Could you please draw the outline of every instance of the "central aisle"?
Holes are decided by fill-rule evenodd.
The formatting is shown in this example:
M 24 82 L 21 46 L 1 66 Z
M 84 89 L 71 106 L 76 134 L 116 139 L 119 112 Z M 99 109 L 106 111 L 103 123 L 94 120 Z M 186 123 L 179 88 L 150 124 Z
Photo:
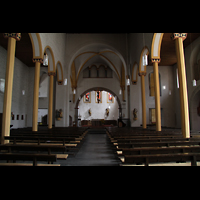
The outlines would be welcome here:
M 90 130 L 89 130 L 78 153 L 73 157 L 74 156 L 69 156 L 65 162 L 61 163 L 61 166 L 119 166 L 120 162 L 116 154 L 113 152 L 111 144 L 107 135 L 104 129 L 95 130 L 97 129 L 92 129 Z

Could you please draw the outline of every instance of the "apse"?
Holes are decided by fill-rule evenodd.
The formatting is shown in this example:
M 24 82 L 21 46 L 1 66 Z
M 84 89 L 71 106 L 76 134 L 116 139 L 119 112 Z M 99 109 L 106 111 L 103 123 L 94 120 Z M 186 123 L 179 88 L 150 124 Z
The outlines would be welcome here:
M 117 101 L 117 97 L 115 97 L 112 93 L 102 90 L 104 91 L 94 91 L 86 92 L 80 100 L 79 102 L 78 109 L 78 119 L 81 120 L 93 120 L 98 119 L 111 120 L 115 120 L 117 121 L 119 117 L 119 106 Z

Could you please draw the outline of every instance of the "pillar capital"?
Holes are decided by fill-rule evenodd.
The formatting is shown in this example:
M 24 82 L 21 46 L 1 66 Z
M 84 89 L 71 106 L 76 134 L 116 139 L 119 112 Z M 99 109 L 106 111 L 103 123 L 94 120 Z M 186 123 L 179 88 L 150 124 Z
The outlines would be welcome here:
M 138 75 L 140 76 L 144 75 L 142 76 L 146 76 L 146 72 L 139 72 Z
M 171 37 L 173 41 L 174 40 L 178 38 L 180 38 L 184 41 L 187 37 L 187 33 L 172 33 Z
M 49 74 L 47 75 L 51 76 L 55 76 L 56 74 L 56 73 L 52 71 L 47 73 Z
M 160 63 L 161 61 L 161 59 L 159 58 L 152 58 L 151 61 L 153 63 Z
M 34 58 L 32 59 L 33 63 L 40 62 L 38 63 L 43 63 L 43 58 Z
M 8 38 L 11 37 L 15 39 L 17 40 L 15 41 L 20 41 L 21 37 L 21 33 L 3 33 L 4 38 Z

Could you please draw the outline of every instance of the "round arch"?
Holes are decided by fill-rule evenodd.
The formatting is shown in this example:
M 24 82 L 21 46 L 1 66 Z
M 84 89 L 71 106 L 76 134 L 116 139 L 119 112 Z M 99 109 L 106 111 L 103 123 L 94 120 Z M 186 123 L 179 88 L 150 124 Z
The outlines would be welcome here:
M 54 54 L 51 47 L 47 45 L 44 50 L 43 54 L 44 56 L 44 53 L 47 53 L 49 57 L 48 72 L 49 73 L 55 73 L 56 71 L 55 65 L 55 61 Z
M 121 103 L 119 98 L 112 90 L 102 87 L 92 87 L 94 88 L 90 88 L 86 90 L 77 98 L 75 106 L 75 121 L 78 122 L 78 106 L 80 101 L 79 98 L 80 96 L 82 100 L 82 97 L 88 92 L 97 90 L 102 91 L 103 91 L 103 90 L 108 92 L 112 94 L 113 94 L 113 96 L 117 97 L 116 99 L 118 103 L 119 107 L 118 110 L 119 108 L 119 114 L 121 111 L 121 116 L 122 114 L 122 108 Z
M 160 61 L 160 51 L 162 40 L 164 33 L 154 33 L 152 41 L 151 50 L 151 57 L 152 61 Z
M 63 70 L 62 65 L 60 61 L 58 61 L 56 65 L 57 79 L 58 85 L 62 85 L 63 83 Z
M 146 65 L 143 65 L 142 60 L 144 55 L 149 55 L 149 51 L 147 46 L 144 46 L 141 52 L 140 57 L 139 70 L 139 72 L 146 72 Z
M 131 78 L 132 84 L 136 85 L 138 80 L 138 65 L 136 61 L 135 61 L 132 68 Z
M 43 58 L 42 46 L 41 39 L 39 33 L 28 33 L 29 36 L 32 44 L 33 52 L 33 59 L 42 58 Z

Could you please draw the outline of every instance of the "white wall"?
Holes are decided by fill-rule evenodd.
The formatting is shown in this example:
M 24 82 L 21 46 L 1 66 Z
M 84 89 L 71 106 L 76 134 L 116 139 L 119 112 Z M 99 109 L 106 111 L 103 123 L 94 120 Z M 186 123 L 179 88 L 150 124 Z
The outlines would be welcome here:
M 95 49 L 94 45 L 96 44 L 96 47 L 99 51 L 98 47 L 100 43 L 104 51 L 106 46 L 107 49 L 116 50 L 120 54 L 125 62 L 127 61 L 127 51 L 126 34 L 67 34 L 66 41 L 66 57 L 65 55 L 66 63 L 66 68 L 68 72 L 65 71 L 68 81 L 67 89 L 65 89 L 65 104 L 66 106 L 64 111 L 65 119 L 65 125 L 68 126 L 69 124 L 69 115 L 71 115 L 74 121 L 75 117 L 74 116 L 75 112 L 74 107 L 75 109 L 75 103 L 73 103 L 73 97 L 70 80 L 71 69 L 71 65 L 74 58 L 84 49 L 84 51 L 91 51 L 90 47 Z M 86 80 L 83 80 L 83 75 L 81 70 L 77 86 L 76 99 L 77 102 L 78 97 L 86 90 L 93 87 L 104 87 L 109 89 L 115 93 L 115 94 L 119 94 L 120 87 L 120 83 L 117 78 L 115 73 L 113 73 L 113 79 L 103 79 L 99 78 L 94 80 L 90 79 Z M 126 102 L 124 102 L 125 106 L 124 107 L 123 112 L 126 118 L 128 117 L 127 101 L 127 93 L 125 90 L 125 96 Z M 123 97 L 119 96 L 121 102 L 121 98 Z M 125 63 L 125 67 L 126 65 L 128 63 Z M 78 69 L 80 67 L 80 66 L 76 68 Z
M 68 67 L 66 64 L 67 59 L 66 54 L 66 48 L 68 48 L 68 46 L 66 44 L 66 37 L 67 37 L 66 33 L 40 33 L 43 51 L 47 45 L 50 46 L 53 52 L 55 60 L 55 66 L 59 60 L 60 61 L 63 68 L 63 79 L 68 78 L 68 85 L 70 81 L 70 80 L 68 76 Z M 58 85 L 56 82 L 56 94 L 54 89 L 54 95 L 56 95 L 55 102 L 56 101 L 55 107 L 55 111 L 57 108 L 58 110 L 61 109 L 64 111 L 63 118 L 59 121 L 55 121 L 55 126 L 63 127 L 68 125 L 67 122 L 68 121 L 66 117 L 67 116 L 67 112 L 68 100 L 69 98 L 67 94 L 68 93 L 67 89 L 68 87 L 62 85 Z M 54 78 L 55 79 L 56 78 L 57 79 L 56 75 Z M 54 123 L 54 118 L 53 121 Z
M 162 96 L 160 97 L 162 112 L 162 126 L 175 127 L 177 126 L 177 119 L 180 121 L 178 117 L 176 118 L 176 108 L 177 106 L 175 102 L 175 98 L 177 94 L 176 88 L 175 75 L 174 76 L 175 71 L 173 66 L 159 66 L 159 72 L 161 76 L 161 84 Z M 142 50 L 145 45 L 151 52 L 151 44 L 153 36 L 153 33 L 137 34 L 129 34 L 130 42 L 129 41 L 130 49 L 130 74 L 132 73 L 132 69 L 134 62 L 138 62 L 137 63 L 139 67 L 140 55 Z M 139 75 L 137 85 L 132 85 L 131 82 L 130 91 L 130 114 L 131 126 L 140 126 L 142 123 L 142 110 L 141 87 L 141 79 Z M 149 94 L 149 73 L 153 71 L 153 66 L 147 66 L 147 73 L 145 77 L 146 104 L 146 116 L 147 124 L 151 123 L 150 122 L 149 115 L 149 108 L 155 108 L 155 97 L 151 97 Z M 135 107 L 138 111 L 137 116 L 138 117 L 137 121 L 133 121 L 133 111 Z M 166 90 L 163 90 L 162 86 L 166 86 Z M 169 95 L 169 90 L 171 90 L 171 95 Z
M 200 92 L 200 80 L 197 81 L 197 86 L 193 88 L 192 81 L 194 79 L 193 72 L 193 68 L 194 66 L 197 62 L 199 58 L 198 56 L 200 51 L 200 38 L 198 38 L 190 44 L 185 50 L 185 56 L 186 74 L 187 81 L 188 97 L 189 104 L 190 122 L 190 129 L 195 131 L 198 130 L 199 132 L 200 128 L 199 124 L 200 120 L 200 116 L 197 113 L 197 108 L 199 105 L 200 98 L 199 94 L 200 96 L 199 90 Z
M 11 125 L 13 125 L 13 128 L 19 128 L 29 126 L 33 125 L 32 124 L 32 116 L 33 96 L 34 74 L 34 69 L 32 66 L 31 68 L 27 66 L 19 60 L 20 59 L 15 58 L 14 71 L 13 84 L 12 101 L 11 112 L 13 112 L 15 116 L 14 120 L 11 120 Z M 5 78 L 6 68 L 7 52 L 4 48 L 0 46 L 0 78 L 6 79 Z M 4 94 L 0 93 L 0 112 L 3 112 L 3 108 Z M 22 95 L 22 90 L 25 90 L 25 95 Z M 22 121 L 21 119 L 21 115 L 24 115 L 24 119 Z M 19 120 L 17 120 L 17 115 L 19 115 Z
M 160 97 L 161 106 L 162 110 L 162 126 L 175 127 L 175 110 L 174 112 L 175 105 L 174 103 L 175 97 L 174 82 L 174 71 L 172 66 L 161 66 L 159 67 L 159 71 L 161 78 L 161 91 L 162 95 Z M 139 75 L 137 85 L 132 85 L 131 83 L 131 97 L 130 103 L 131 101 L 131 106 L 130 110 L 131 112 L 130 116 L 131 120 L 131 126 L 140 126 L 142 123 L 142 117 L 141 86 L 141 79 Z M 147 124 L 151 123 L 150 122 L 149 111 L 150 108 L 155 108 L 155 97 L 150 96 L 149 93 L 149 73 L 153 72 L 153 66 L 147 66 L 147 74 L 145 77 L 145 82 L 146 104 L 146 114 Z M 133 120 L 133 111 L 135 107 L 138 111 L 138 115 L 137 113 L 138 120 L 136 121 Z M 163 86 L 167 86 L 165 90 L 164 91 Z M 171 95 L 169 95 L 169 90 L 171 90 Z

